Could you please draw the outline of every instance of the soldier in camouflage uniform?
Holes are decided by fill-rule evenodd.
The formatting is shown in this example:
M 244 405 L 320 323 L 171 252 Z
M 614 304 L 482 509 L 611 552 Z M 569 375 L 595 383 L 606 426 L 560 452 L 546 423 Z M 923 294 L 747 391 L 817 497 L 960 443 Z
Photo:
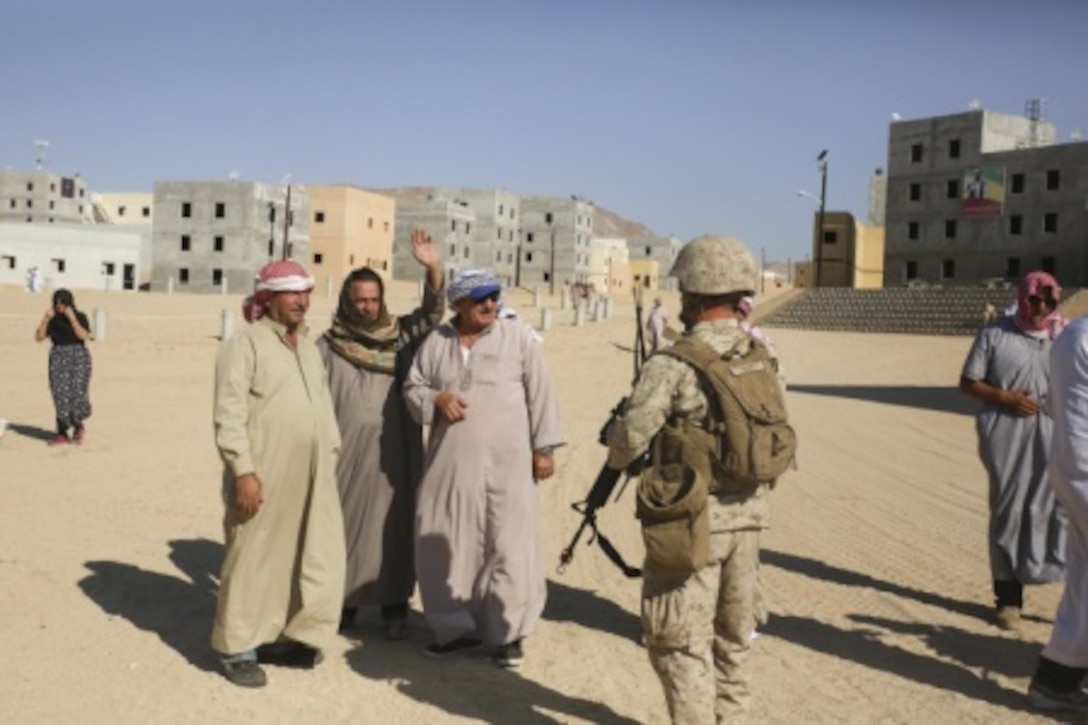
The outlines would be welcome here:
M 707 565 L 680 583 L 660 579 L 649 566 L 644 572 L 641 612 L 645 641 L 652 664 L 663 685 L 670 715 L 674 723 L 724 723 L 742 721 L 751 697 L 744 667 L 757 622 L 764 618 L 759 576 L 760 531 L 768 526 L 769 485 L 763 484 L 743 493 L 711 493 L 709 500 L 710 556 Z M 747 336 L 740 330 L 736 309 L 742 296 L 753 294 L 758 266 L 744 244 L 732 238 L 704 236 L 690 242 L 682 249 L 670 274 L 678 279 L 682 295 L 681 317 L 687 332 L 724 354 Z M 653 439 L 669 418 L 685 418 L 702 423 L 708 416 L 708 399 L 694 369 L 684 362 L 664 354 L 653 354 L 646 363 L 629 400 L 629 406 L 610 434 L 609 466 L 622 470 L 647 450 Z

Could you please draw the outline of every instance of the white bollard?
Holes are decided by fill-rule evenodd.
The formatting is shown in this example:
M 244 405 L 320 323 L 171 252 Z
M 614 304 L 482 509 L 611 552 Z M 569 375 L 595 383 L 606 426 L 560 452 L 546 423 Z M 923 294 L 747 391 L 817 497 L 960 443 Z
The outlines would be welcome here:
M 564 310 L 568 309 L 568 296 L 564 290 L 560 295 L 560 309 Z
M 552 310 L 544 307 L 541 311 L 541 323 L 540 327 L 541 331 L 547 331 L 551 328 L 552 322 Z
M 174 279 L 172 276 L 167 279 L 167 294 L 173 294 L 174 290 Z
M 220 340 L 227 340 L 232 338 L 233 334 L 233 328 L 234 324 L 232 311 L 225 309 L 221 311 L 221 323 Z
M 220 286 L 220 292 L 223 296 L 228 294 L 228 279 L 225 275 L 221 277 Z
M 97 341 L 102 341 L 106 340 L 107 332 L 107 312 L 103 309 L 94 309 L 94 322 L 93 339 Z
M 585 309 L 583 305 L 577 305 L 574 309 L 574 326 L 578 327 L 583 325 L 585 317 Z
M 538 308 L 538 309 L 542 307 L 542 290 L 540 285 L 537 285 L 534 290 L 534 307 Z
M 325 294 L 326 298 L 331 298 L 333 294 L 333 281 L 331 277 L 326 277 L 326 287 Z

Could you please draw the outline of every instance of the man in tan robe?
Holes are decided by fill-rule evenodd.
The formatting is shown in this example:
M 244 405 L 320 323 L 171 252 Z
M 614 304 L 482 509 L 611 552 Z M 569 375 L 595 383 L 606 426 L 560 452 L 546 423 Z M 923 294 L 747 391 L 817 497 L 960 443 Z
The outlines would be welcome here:
M 405 396 L 412 415 L 422 424 L 431 426 L 425 472 L 416 507 L 416 566 L 425 617 L 436 639 L 424 652 L 435 659 L 484 643 L 495 648 L 495 662 L 504 667 L 517 667 L 523 660 L 522 639 L 533 632 L 543 610 L 546 593 L 540 546 L 537 481 L 553 475 L 552 451 L 562 443 L 557 406 L 539 342 L 524 321 L 496 318 L 501 286 L 489 271 L 470 270 L 459 273 L 449 286 L 448 297 L 457 316 L 437 328 L 422 344 L 405 383 Z
M 332 326 L 317 342 L 328 370 L 329 382 L 343 444 L 338 466 L 339 495 L 343 508 L 347 555 L 345 592 L 340 629 L 352 626 L 359 607 L 380 606 L 386 638 L 404 639 L 410 598 L 414 590 L 413 529 L 415 492 L 423 472 L 422 429 L 408 414 L 400 389 L 414 354 L 425 336 L 440 322 L 444 311 L 444 280 L 440 254 L 428 234 L 416 229 L 411 238 L 413 258 L 427 270 L 422 305 L 410 314 L 393 318 L 385 307 L 383 279 L 369 266 L 352 271 L 344 281 Z
M 257 660 L 312 668 L 320 659 L 320 648 L 335 634 L 343 590 L 345 553 L 341 510 L 336 487 L 336 462 L 340 441 L 322 360 L 303 323 L 314 281 L 297 262 L 283 261 L 267 264 L 258 276 L 256 293 L 243 308 L 252 324 L 221 346 L 216 365 L 214 421 L 216 443 L 225 465 L 223 484 L 226 547 L 211 645 L 220 654 L 227 679 L 240 686 L 261 687 L 267 679 Z

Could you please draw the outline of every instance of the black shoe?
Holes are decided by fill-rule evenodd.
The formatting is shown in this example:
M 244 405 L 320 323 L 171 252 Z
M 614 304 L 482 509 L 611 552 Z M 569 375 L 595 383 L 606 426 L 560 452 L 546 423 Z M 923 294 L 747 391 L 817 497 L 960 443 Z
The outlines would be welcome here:
M 500 646 L 493 657 L 493 661 L 499 666 L 505 668 L 518 668 L 524 661 L 524 655 L 522 647 L 522 641 L 519 639 Z
M 225 675 L 228 680 L 238 686 L 250 688 L 257 688 L 265 686 L 267 681 L 266 675 L 256 660 L 245 660 L 234 662 L 222 660 Z
M 275 643 L 262 645 L 257 648 L 258 662 L 266 664 L 303 669 L 311 669 L 323 661 L 323 655 L 320 650 L 295 642 L 279 642 Z
M 1088 712 L 1088 693 L 1079 688 L 1067 691 L 1057 690 L 1033 680 L 1030 686 L 1028 694 L 1032 706 L 1036 709 L 1044 711 L 1069 711 Z
M 435 643 L 428 646 L 423 650 L 424 656 L 434 659 L 442 659 L 462 651 L 479 647 L 482 643 L 479 639 L 468 637 L 462 637 L 444 644 Z
M 386 640 L 391 641 L 405 640 L 409 635 L 407 624 L 409 609 L 408 602 L 401 603 L 382 605 L 381 610 L 383 625 L 383 633 Z
M 353 627 L 354 625 L 358 609 L 354 607 L 343 607 L 338 628 L 338 632 L 343 632 Z

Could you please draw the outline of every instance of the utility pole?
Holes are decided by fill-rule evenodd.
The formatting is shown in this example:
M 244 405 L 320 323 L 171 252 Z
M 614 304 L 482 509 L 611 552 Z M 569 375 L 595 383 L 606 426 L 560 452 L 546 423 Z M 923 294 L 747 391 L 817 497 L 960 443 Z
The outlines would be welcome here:
M 813 272 L 813 288 L 820 287 L 822 253 L 824 242 L 824 226 L 826 199 L 828 165 L 827 158 L 828 150 L 824 149 L 818 156 L 817 160 L 821 174 L 821 190 L 817 229 L 817 236 L 815 254 L 815 264 Z
M 290 257 L 289 229 L 292 217 L 291 204 L 291 186 L 289 183 L 286 188 L 286 195 L 284 221 L 282 259 L 286 260 Z

